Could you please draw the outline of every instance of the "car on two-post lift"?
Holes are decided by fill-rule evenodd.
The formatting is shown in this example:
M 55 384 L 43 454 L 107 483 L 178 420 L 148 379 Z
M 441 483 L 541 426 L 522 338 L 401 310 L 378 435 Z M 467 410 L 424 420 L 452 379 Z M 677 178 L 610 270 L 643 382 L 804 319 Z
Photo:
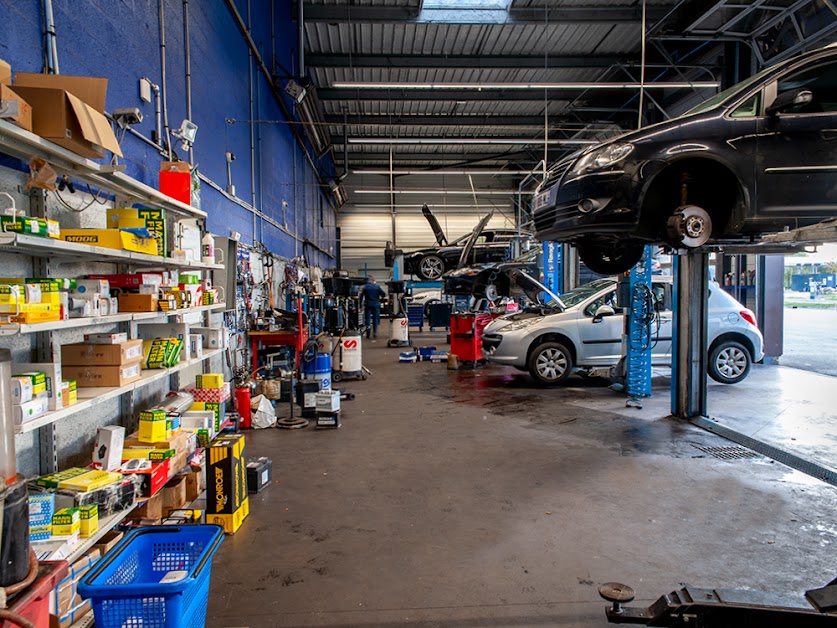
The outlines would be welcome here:
M 818 223 L 837 214 L 837 44 L 781 62 L 716 95 L 679 117 L 625 134 L 564 158 L 552 167 L 536 191 L 532 205 L 537 239 L 574 243 L 582 260 L 592 271 L 606 275 L 626 272 L 640 260 L 645 244 L 658 244 L 677 250 L 698 248 L 708 244 L 748 245 L 759 242 L 764 235 Z

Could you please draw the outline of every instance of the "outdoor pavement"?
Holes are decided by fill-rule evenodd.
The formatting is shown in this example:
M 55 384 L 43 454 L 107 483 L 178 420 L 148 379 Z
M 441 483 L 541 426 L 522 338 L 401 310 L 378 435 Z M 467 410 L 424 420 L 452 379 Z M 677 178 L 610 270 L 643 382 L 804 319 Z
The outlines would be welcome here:
M 837 377 L 837 307 L 826 309 L 796 308 L 784 307 L 784 352 L 778 361 L 782 365 Z

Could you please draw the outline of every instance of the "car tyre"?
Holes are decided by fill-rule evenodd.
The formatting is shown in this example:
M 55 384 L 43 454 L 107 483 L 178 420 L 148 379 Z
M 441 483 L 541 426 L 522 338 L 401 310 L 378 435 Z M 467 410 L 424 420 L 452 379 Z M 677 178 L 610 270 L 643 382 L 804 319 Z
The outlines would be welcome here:
M 572 369 L 572 354 L 563 344 L 556 342 L 547 342 L 539 345 L 532 351 L 528 361 L 528 370 L 531 376 L 539 383 L 549 386 L 558 384 L 569 376 Z
M 746 378 L 750 372 L 752 361 L 749 350 L 739 342 L 729 340 L 720 343 L 710 351 L 708 367 L 708 374 L 715 381 L 726 384 L 736 384 Z
M 580 241 L 577 245 L 579 256 L 584 263 L 591 271 L 603 275 L 609 275 L 620 274 L 633 268 L 640 260 L 644 251 L 644 245 L 640 243 L 626 242 L 621 242 L 613 240 L 592 238 Z
M 422 256 L 417 265 L 417 276 L 423 280 L 435 281 L 441 278 L 445 271 L 445 262 L 440 256 L 433 254 Z

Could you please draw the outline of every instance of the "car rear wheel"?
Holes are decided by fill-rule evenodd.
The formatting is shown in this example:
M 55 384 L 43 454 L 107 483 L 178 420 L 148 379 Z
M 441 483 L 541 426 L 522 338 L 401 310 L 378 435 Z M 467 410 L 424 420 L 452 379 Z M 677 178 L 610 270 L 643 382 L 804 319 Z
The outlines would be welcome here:
M 595 273 L 606 275 L 620 274 L 633 268 L 640 260 L 644 251 L 644 244 L 632 242 L 621 242 L 615 239 L 587 238 L 577 244 L 579 256 L 586 266 Z
M 417 274 L 421 280 L 437 280 L 445 273 L 445 264 L 443 259 L 437 255 L 427 255 L 421 258 L 417 266 Z
M 718 382 L 728 384 L 735 384 L 746 378 L 750 371 L 752 360 L 749 352 L 745 346 L 738 342 L 729 340 L 720 343 L 712 349 L 709 356 L 708 373 L 711 378 Z
M 563 344 L 555 342 L 548 342 L 539 345 L 532 351 L 528 363 L 528 369 L 531 376 L 538 382 L 545 385 L 555 385 L 567 378 L 572 370 L 572 355 Z

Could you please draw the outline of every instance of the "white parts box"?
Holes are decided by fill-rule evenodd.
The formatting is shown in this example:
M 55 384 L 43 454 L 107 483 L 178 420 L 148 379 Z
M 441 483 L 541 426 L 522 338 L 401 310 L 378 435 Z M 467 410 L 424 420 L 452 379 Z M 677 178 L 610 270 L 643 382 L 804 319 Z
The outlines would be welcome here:
M 332 412 L 340 411 L 340 393 L 337 391 L 324 391 L 322 392 L 316 393 L 316 411 Z
M 189 343 L 190 353 L 193 359 L 202 357 L 203 353 L 203 336 L 200 334 L 190 334 L 189 339 Z
M 203 337 L 203 349 L 220 349 L 225 348 L 225 337 L 223 328 L 196 327 L 192 327 L 190 331 Z
M 12 377 L 11 380 L 12 404 L 21 404 L 32 400 L 33 396 L 33 389 L 31 380 L 27 377 Z
M 15 424 L 20 425 L 43 415 L 48 411 L 48 398 L 44 397 L 40 397 L 27 402 L 12 406 Z
M 125 428 L 120 426 L 106 426 L 97 429 L 97 433 L 92 460 L 95 468 L 107 471 L 115 471 L 119 469 L 122 464 L 122 457 L 125 432 Z

